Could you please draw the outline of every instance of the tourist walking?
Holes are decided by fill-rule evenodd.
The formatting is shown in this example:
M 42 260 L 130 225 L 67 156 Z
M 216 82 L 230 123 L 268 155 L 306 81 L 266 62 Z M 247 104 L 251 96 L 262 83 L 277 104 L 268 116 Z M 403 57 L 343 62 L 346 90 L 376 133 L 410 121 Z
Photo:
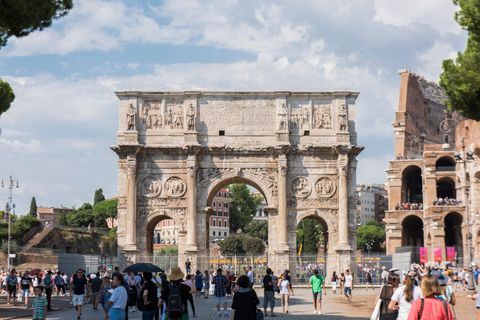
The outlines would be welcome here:
M 436 278 L 432 274 L 427 274 L 422 279 L 421 284 L 421 288 L 424 298 L 418 299 L 413 302 L 408 316 L 407 320 L 415 320 L 422 319 L 435 320 L 454 319 L 449 305 L 443 296 L 440 286 Z M 419 315 L 421 310 L 421 316 Z
M 370 285 L 372 290 L 374 290 L 372 279 L 372 276 L 371 269 L 367 269 L 366 272 L 366 291 L 368 291 L 368 287 L 370 283 Z
M 347 302 L 350 303 L 351 303 L 352 298 L 353 280 L 353 276 L 351 275 L 349 270 L 346 270 L 345 273 L 344 280 L 345 278 L 344 290 L 344 294 L 347 298 Z
M 136 310 L 137 297 L 141 289 L 140 283 L 139 282 L 135 277 L 134 273 L 130 271 L 129 276 L 127 282 L 128 283 L 129 291 L 128 307 L 131 312 L 135 312 Z
M 404 285 L 398 287 L 395 291 L 391 298 L 388 308 L 391 310 L 398 310 L 397 320 L 407 320 L 412 304 L 415 300 L 420 299 L 423 297 L 421 289 L 415 285 L 415 272 L 413 271 L 409 271 L 405 279 Z
M 90 284 L 91 299 L 93 306 L 93 310 L 98 310 L 98 306 L 99 302 L 100 294 L 102 287 L 103 281 L 100 277 L 100 273 L 98 272 L 97 272 L 95 277 L 91 280 L 89 286 Z
M 252 266 L 249 266 L 248 268 L 247 277 L 249 278 L 250 282 L 250 288 L 253 288 L 254 284 L 254 272 L 252 270 Z
M 196 273 L 195 278 L 194 282 L 195 281 L 196 294 L 195 295 L 197 302 L 200 298 L 201 290 L 202 290 L 203 286 L 203 278 L 201 273 L 200 270 L 197 270 Z
M 333 271 L 333 274 L 331 279 L 332 287 L 332 293 L 335 294 L 336 294 L 336 290 L 338 278 L 335 271 Z
M 25 308 L 29 307 L 28 306 L 28 299 L 32 282 L 32 278 L 30 278 L 29 273 L 29 271 L 26 271 L 22 277 L 21 276 L 20 282 L 21 296 L 23 297 L 25 305 Z
M 204 283 L 204 289 L 205 299 L 208 299 L 209 294 L 210 284 L 211 276 L 209 274 L 208 270 L 205 270 Z
M 85 289 L 88 289 L 86 294 L 88 298 L 89 294 L 89 289 L 87 285 L 87 281 L 82 269 L 78 269 L 75 276 L 72 280 L 70 286 L 70 296 L 72 299 L 73 305 L 77 312 L 77 320 L 81 319 L 82 310 L 82 306 L 84 303 L 85 293 Z
M 142 320 L 153 320 L 158 309 L 158 295 L 157 286 L 152 280 L 153 276 L 151 272 L 144 272 L 143 275 L 144 284 L 140 291 L 141 295 L 143 296 L 144 308 L 142 312 Z
M 110 276 L 106 274 L 103 278 L 103 281 L 100 295 L 99 302 L 102 306 L 103 309 L 105 313 L 105 319 L 108 319 L 108 315 L 110 308 L 109 300 L 111 296 L 112 292 L 110 292 L 112 288 L 110 281 Z
M 53 286 L 52 271 L 49 270 L 43 281 L 48 304 L 47 309 L 49 311 L 51 311 L 51 298 Z
M 10 305 L 10 301 L 13 296 L 13 304 L 15 307 L 15 296 L 17 291 L 18 279 L 16 269 L 13 268 L 10 273 L 6 278 L 8 296 L 7 300 L 7 304 Z
M 123 283 L 124 279 L 122 274 L 115 274 L 113 277 L 112 286 L 114 287 L 114 291 L 109 299 L 109 303 L 111 307 L 109 312 L 110 316 L 110 320 L 125 320 L 126 316 L 125 310 L 127 306 L 128 294 L 126 289 Z
M 227 270 L 225 275 L 228 280 L 229 281 L 226 289 L 227 295 L 227 299 L 231 298 L 232 294 L 233 278 L 233 277 L 229 270 Z
M 381 275 L 382 279 L 382 283 L 385 285 L 387 285 L 388 281 L 388 278 L 389 272 L 387 271 L 385 266 L 382 266 L 382 271 Z
M 339 276 L 340 284 L 340 294 L 343 294 L 344 292 L 345 277 L 344 273 L 341 273 L 340 278 Z
M 280 289 L 280 293 L 282 309 L 282 312 L 287 313 L 288 313 L 289 298 L 289 294 L 290 295 L 294 296 L 290 281 L 286 279 L 285 273 L 283 274 L 282 274 L 278 281 L 278 285 Z
M 188 293 L 193 294 L 196 292 L 195 289 L 191 288 L 187 285 L 183 284 L 182 283 L 184 276 L 183 272 L 181 271 L 180 267 L 176 266 L 171 269 L 170 280 L 169 284 L 165 280 L 166 285 L 163 286 L 161 295 L 160 302 L 166 304 L 165 312 L 165 316 L 164 320 L 170 320 L 175 319 L 188 320 L 189 318 L 187 305 Z M 180 296 L 180 300 L 176 299 L 169 299 L 171 294 L 176 296 L 176 297 Z M 162 279 L 162 286 L 165 282 Z M 177 315 L 179 311 L 181 314 Z
M 377 295 L 375 301 L 374 305 L 378 304 L 377 303 L 378 299 L 382 299 L 381 313 L 380 318 L 383 320 L 393 320 L 397 319 L 398 313 L 398 309 L 393 310 L 389 308 L 391 299 L 395 291 L 400 284 L 400 280 L 399 276 L 395 273 L 390 273 L 387 280 L 387 285 L 382 287 L 382 288 Z M 427 319 L 429 318 L 424 318 Z
M 274 290 L 274 281 L 271 276 L 272 272 L 273 271 L 269 268 L 266 269 L 266 274 L 263 279 L 264 295 L 264 301 L 263 305 L 265 316 L 268 316 L 267 309 L 268 305 L 270 305 L 270 317 L 274 317 L 277 316 L 273 313 L 275 305 Z
M 322 290 L 322 285 L 326 296 L 326 294 L 324 277 L 320 275 L 317 269 L 314 269 L 313 273 L 314 273 L 310 278 L 307 286 L 307 290 L 310 286 L 312 286 L 312 290 L 314 302 L 314 314 L 322 314 L 321 310 Z
M 62 292 L 65 296 L 65 290 L 64 285 L 65 285 L 63 277 L 62 278 L 61 273 L 62 272 L 58 271 L 54 278 L 54 283 L 57 290 L 57 297 L 59 297 Z
M 246 275 L 242 275 L 235 281 L 239 287 L 238 291 L 234 294 L 232 303 L 231 308 L 235 311 L 233 320 L 256 320 L 257 307 L 260 303 L 256 293 L 250 286 L 250 280 Z
M 189 293 L 187 298 L 191 305 L 193 314 L 191 315 L 194 317 L 196 317 L 195 308 L 192 294 Z M 191 281 L 191 276 L 189 273 L 186 277 L 186 279 L 183 283 L 187 285 L 191 288 L 193 287 L 193 285 Z
M 221 317 L 220 306 L 221 305 L 223 305 L 224 309 L 224 313 L 225 317 L 228 317 L 227 308 L 227 306 L 226 287 L 228 283 L 228 279 L 222 274 L 223 270 L 221 268 L 217 269 L 217 274 L 212 278 L 212 282 L 214 285 L 214 293 L 217 310 L 218 317 Z
M 34 288 L 34 292 L 36 297 L 33 302 L 32 306 L 33 310 L 33 320 L 44 320 L 46 319 L 48 302 L 46 297 L 43 296 L 43 287 L 39 286 L 38 286 Z

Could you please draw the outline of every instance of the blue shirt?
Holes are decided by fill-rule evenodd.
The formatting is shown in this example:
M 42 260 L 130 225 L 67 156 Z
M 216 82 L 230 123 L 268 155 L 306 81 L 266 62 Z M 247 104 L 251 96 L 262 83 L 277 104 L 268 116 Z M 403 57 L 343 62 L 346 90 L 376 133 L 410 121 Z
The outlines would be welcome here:
M 201 288 L 203 285 L 202 281 L 202 277 L 201 275 L 197 275 L 196 277 L 195 275 L 195 287 L 197 288 Z
M 48 275 L 44 278 L 43 283 L 44 281 L 44 286 L 47 288 L 51 288 L 53 287 L 53 283 L 51 277 Z M 50 282 L 50 284 L 47 283 Z
M 474 277 L 474 278 L 478 278 L 478 277 L 480 273 L 480 271 L 479 270 L 475 270 L 473 271 Z

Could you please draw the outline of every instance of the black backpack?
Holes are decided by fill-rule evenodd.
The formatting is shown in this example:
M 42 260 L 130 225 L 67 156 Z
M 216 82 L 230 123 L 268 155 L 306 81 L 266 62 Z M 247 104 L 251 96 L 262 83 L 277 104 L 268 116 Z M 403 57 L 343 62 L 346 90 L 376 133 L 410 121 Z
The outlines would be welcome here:
M 139 311 L 144 311 L 144 300 L 143 296 L 144 290 L 144 286 L 143 286 L 140 292 L 138 297 L 137 298 L 136 306 Z
M 186 311 L 186 306 L 183 301 L 181 291 L 181 286 L 180 284 L 175 286 L 169 285 L 170 291 L 167 301 L 167 313 L 169 317 L 169 318 L 173 319 L 181 317 Z

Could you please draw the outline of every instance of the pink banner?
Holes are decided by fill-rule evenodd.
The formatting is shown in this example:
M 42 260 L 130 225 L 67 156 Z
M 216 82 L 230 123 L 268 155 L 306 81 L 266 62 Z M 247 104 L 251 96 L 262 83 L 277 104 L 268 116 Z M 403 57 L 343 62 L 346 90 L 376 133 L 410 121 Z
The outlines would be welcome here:
M 450 261 L 452 263 L 455 258 L 455 247 L 446 247 L 447 257 L 447 261 Z
M 441 263 L 442 261 L 442 248 L 440 247 L 435 247 L 434 250 L 434 259 L 435 263 Z
M 420 249 L 420 263 L 428 263 L 428 251 L 426 247 L 422 247 L 418 248 Z

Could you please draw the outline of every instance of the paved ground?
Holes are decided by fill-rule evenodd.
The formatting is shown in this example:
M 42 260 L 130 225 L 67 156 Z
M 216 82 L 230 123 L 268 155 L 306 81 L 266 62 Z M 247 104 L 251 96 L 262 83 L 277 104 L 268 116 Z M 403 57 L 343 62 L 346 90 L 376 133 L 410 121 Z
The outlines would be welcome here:
M 372 292 L 371 290 L 358 289 L 353 291 L 354 296 L 352 304 L 348 304 L 344 298 L 338 294 L 334 296 L 329 289 L 324 297 L 322 307 L 322 315 L 313 315 L 313 307 L 312 298 L 310 290 L 302 289 L 295 289 L 295 296 L 291 297 L 290 302 L 289 313 L 285 314 L 281 313 L 280 299 L 276 299 L 276 307 L 274 311 L 278 316 L 277 319 L 292 319 L 307 320 L 320 319 L 330 320 L 339 319 L 337 320 L 349 319 L 368 320 L 372 311 L 374 299 L 378 289 Z M 52 304 L 54 311 L 48 314 L 47 319 L 58 320 L 76 319 L 76 312 L 70 304 L 68 298 L 62 297 L 52 297 Z M 462 291 L 457 293 L 457 305 L 455 308 L 457 315 L 457 320 L 473 320 L 477 319 L 478 312 L 475 308 L 475 302 L 469 299 L 465 298 L 466 293 Z M 3 295 L 0 299 L 0 319 L 31 319 L 32 310 L 18 307 L 6 306 L 6 299 Z M 215 306 L 213 298 L 205 299 L 202 297 L 199 301 L 195 301 L 197 319 L 217 319 Z M 83 320 L 99 320 L 104 319 L 104 311 L 92 311 L 92 305 L 89 304 L 83 307 Z M 141 312 L 129 313 L 129 319 L 141 319 Z M 257 293 L 263 306 L 263 291 L 257 288 Z M 229 307 L 228 311 L 229 317 L 222 317 L 222 319 L 232 319 L 233 312 Z M 191 315 L 191 309 L 189 304 L 189 311 Z M 231 300 L 228 305 L 230 307 Z

